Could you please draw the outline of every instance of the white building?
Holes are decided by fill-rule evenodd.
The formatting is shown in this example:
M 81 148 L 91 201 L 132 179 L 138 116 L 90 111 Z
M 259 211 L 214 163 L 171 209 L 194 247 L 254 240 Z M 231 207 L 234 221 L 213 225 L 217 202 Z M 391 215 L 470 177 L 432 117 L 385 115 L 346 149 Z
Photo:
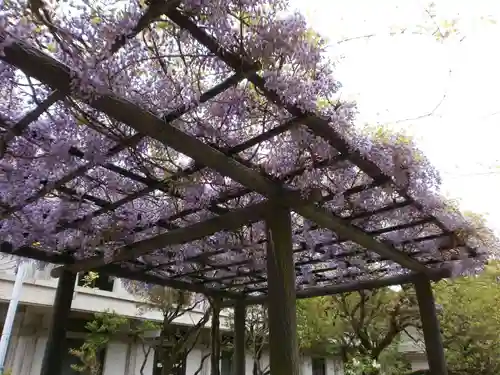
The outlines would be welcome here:
M 39 375 L 45 348 L 57 284 L 56 279 L 51 279 L 49 268 L 42 271 L 33 270 L 25 279 L 8 350 L 5 369 L 10 370 L 13 375 Z M 141 315 L 138 310 L 138 300 L 124 289 L 119 279 L 107 282 L 103 281 L 100 290 L 77 286 L 73 298 L 70 328 L 67 333 L 68 354 L 61 359 L 64 363 L 63 375 L 76 374 L 71 368 L 71 363 L 77 363 L 78 359 L 69 353 L 69 349 L 80 347 L 85 335 L 83 328 L 86 321 L 90 319 L 94 312 L 113 311 L 130 318 L 138 318 L 162 321 L 162 316 L 159 311 L 149 311 Z M 143 366 L 142 375 L 155 375 L 155 354 L 145 357 L 145 348 L 142 343 L 132 342 L 128 339 L 120 339 L 109 343 L 102 356 L 103 375 L 141 375 L 141 366 Z M 339 358 L 318 358 L 302 357 L 302 375 L 343 375 L 343 367 Z M 3 322 L 12 293 L 15 277 L 13 269 L 6 264 L 0 270 L 0 312 Z M 193 375 L 198 369 L 207 349 L 195 348 L 188 355 L 184 367 L 186 375 Z M 180 325 L 190 325 L 199 320 L 204 311 L 188 312 L 175 321 Z M 210 375 L 210 360 L 205 360 L 198 375 Z M 253 362 L 248 355 L 246 375 L 251 375 Z M 221 363 L 221 375 L 226 375 L 229 368 L 226 363 Z M 264 355 L 263 361 L 268 362 Z

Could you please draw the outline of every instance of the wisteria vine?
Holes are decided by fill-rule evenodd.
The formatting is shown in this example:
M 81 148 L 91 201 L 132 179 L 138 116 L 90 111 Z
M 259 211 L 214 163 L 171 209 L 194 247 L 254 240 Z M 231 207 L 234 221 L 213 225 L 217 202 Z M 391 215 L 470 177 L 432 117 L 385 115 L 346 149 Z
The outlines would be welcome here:
M 102 254 L 110 259 L 117 248 L 245 206 L 261 202 L 264 197 L 148 137 L 143 136 L 83 103 L 85 99 L 110 91 L 155 113 L 186 133 L 228 153 L 288 187 L 304 192 L 321 191 L 321 206 L 430 267 L 451 266 L 456 274 L 480 269 L 486 258 L 497 251 L 497 239 L 478 216 L 466 217 L 439 195 L 439 174 L 411 140 L 401 134 L 387 133 L 365 134 L 355 129 L 355 104 L 338 102 L 336 94 L 341 84 L 335 79 L 334 64 L 325 53 L 325 40 L 310 28 L 301 14 L 290 12 L 286 0 L 237 0 L 131 1 L 77 0 L 55 2 L 6 0 L 0 14 L 0 56 L 12 42 L 22 41 L 72 68 L 72 89 L 77 95 L 59 94 L 0 59 L 0 209 L 0 238 L 16 247 L 31 246 L 45 252 L 70 253 L 79 259 Z M 189 281 L 193 274 L 203 275 L 208 286 L 240 290 L 265 288 L 265 226 L 259 222 L 232 233 L 222 232 L 193 243 L 159 249 L 124 266 L 163 277 Z M 355 280 L 405 272 L 401 267 L 293 214 L 294 248 L 298 285 L 325 284 L 341 280 Z M 349 146 L 348 153 L 339 151 L 324 139 L 316 136 L 282 107 L 271 102 L 244 74 L 236 79 L 232 69 L 166 16 L 172 7 L 188 17 L 225 49 L 254 64 L 256 70 L 244 73 L 263 76 L 267 88 L 289 104 L 328 120 L 331 127 Z M 380 176 L 367 175 L 349 154 L 375 164 Z M 226 87 L 212 96 L 205 93 L 225 81 Z M 283 126 L 282 133 L 258 138 Z

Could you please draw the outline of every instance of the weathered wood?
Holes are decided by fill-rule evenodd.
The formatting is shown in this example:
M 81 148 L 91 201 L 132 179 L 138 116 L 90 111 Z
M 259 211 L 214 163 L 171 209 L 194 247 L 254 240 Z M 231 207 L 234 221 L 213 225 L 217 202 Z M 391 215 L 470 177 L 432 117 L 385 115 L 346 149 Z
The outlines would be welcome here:
M 64 271 L 59 279 L 55 297 L 51 324 L 47 341 L 40 375 L 51 375 L 60 374 L 62 370 L 63 358 L 67 355 L 66 340 L 66 334 L 76 280 L 76 274 L 72 273 L 68 271 Z
M 312 113 L 304 113 L 297 107 L 286 103 L 279 94 L 269 89 L 262 77 L 255 73 L 248 75 L 248 80 L 258 87 L 268 99 L 285 108 L 294 116 L 302 118 L 304 123 L 316 134 L 326 140 L 332 142 L 337 150 L 354 158 L 357 165 L 375 180 L 388 180 L 387 176 L 383 176 L 374 163 L 361 156 L 358 151 L 353 151 L 342 138 L 333 131 L 327 120 L 319 117 Z M 347 238 L 396 262 L 411 270 L 422 273 L 427 273 L 427 269 L 409 257 L 390 246 L 383 244 L 342 220 L 334 217 L 326 211 L 326 213 L 311 205 L 301 205 L 300 210 L 289 203 L 294 209 L 303 216 L 315 222 L 322 227 L 335 230 L 342 238 Z M 221 47 L 215 39 L 199 27 L 190 19 L 175 9 L 170 9 L 167 16 L 180 27 L 189 32 L 192 36 L 233 69 L 250 69 L 251 63 L 228 51 Z
M 357 291 L 362 290 L 367 290 L 396 285 L 402 285 L 415 282 L 416 273 L 408 273 L 410 274 L 400 275 L 371 280 L 364 280 L 346 283 L 341 283 L 329 286 L 324 286 L 310 287 L 304 290 L 300 290 L 296 292 L 296 298 L 301 299 L 332 295 Z M 245 298 L 242 302 L 246 305 L 266 304 L 268 300 L 267 296 L 263 295 L 261 296 Z M 450 277 L 450 271 L 446 269 L 440 269 L 430 274 L 429 280 L 436 281 Z M 229 300 L 224 303 L 224 307 L 232 306 L 240 302 Z
M 323 227 L 334 230 L 340 236 L 351 240 L 416 272 L 427 273 L 428 268 L 391 246 L 380 242 L 357 228 L 341 219 L 334 216 L 326 210 L 297 198 L 296 194 L 291 194 L 278 183 L 273 182 L 255 170 L 247 167 L 197 139 L 183 132 L 135 104 L 111 93 L 101 93 L 92 99 L 87 96 L 81 99 L 94 108 L 127 125 L 142 134 L 149 136 L 205 165 L 255 191 L 273 200 L 280 201 L 290 206 L 301 215 Z M 0 59 L 20 69 L 26 74 L 62 92 L 70 92 L 71 83 L 76 74 L 68 67 L 29 45 L 20 41 L 16 41 L 4 47 L 4 54 Z M 5 34 L 0 32 L 0 43 L 5 39 Z M 246 66 L 241 68 L 246 70 Z
M 234 309 L 234 341 L 233 364 L 233 375 L 245 375 L 245 368 L 246 363 L 245 356 L 245 334 L 246 307 L 244 301 L 240 300 L 236 302 Z
M 216 298 L 240 299 L 244 297 L 233 292 L 222 290 L 216 290 L 207 288 L 202 285 L 178 280 L 165 277 L 166 278 L 151 275 L 140 271 L 136 272 L 133 272 L 126 269 L 117 264 L 109 264 L 99 269 L 100 272 L 120 278 L 139 281 L 154 285 L 159 285 L 181 290 L 197 293 Z
M 299 375 L 299 361 L 298 344 L 296 332 L 296 308 L 295 285 L 295 273 L 293 257 L 291 220 L 289 208 L 275 206 L 265 219 L 268 231 L 267 263 L 268 285 L 269 346 L 270 354 L 270 371 L 272 375 Z
M 212 301 L 213 306 L 212 310 L 211 333 L 211 354 L 210 358 L 211 364 L 211 375 L 220 375 L 221 344 L 220 325 L 220 313 L 222 302 L 220 299 L 214 298 Z
M 419 275 L 414 282 L 419 308 L 421 319 L 427 356 L 429 365 L 430 375 L 447 375 L 447 368 L 439 323 L 437 315 L 433 292 L 430 280 L 425 275 Z
M 146 283 L 156 285 L 160 285 L 170 287 L 176 289 L 185 290 L 214 297 L 230 299 L 240 299 L 245 297 L 233 292 L 222 290 L 215 290 L 207 288 L 199 284 L 193 284 L 188 282 L 156 276 L 140 271 L 132 271 L 117 264 L 107 264 L 99 269 L 99 272 L 108 275 Z M 37 260 L 44 262 L 56 264 L 70 264 L 74 260 L 70 255 L 64 254 L 59 254 L 47 252 L 31 247 L 25 246 L 14 250 L 13 246 L 7 242 L 0 243 L 0 252 Z
M 109 263 L 127 261 L 138 257 L 149 252 L 169 246 L 187 243 L 210 235 L 223 230 L 233 230 L 237 229 L 243 225 L 257 221 L 262 217 L 267 207 L 267 203 L 263 202 L 250 207 L 234 210 L 224 215 L 217 216 L 202 222 L 196 223 L 187 227 L 172 230 L 166 233 L 125 246 L 119 249 L 111 260 L 106 260 L 101 256 L 96 256 L 71 265 L 54 268 L 51 272 L 51 277 L 58 277 L 64 268 L 75 272 L 94 269 L 102 267 Z

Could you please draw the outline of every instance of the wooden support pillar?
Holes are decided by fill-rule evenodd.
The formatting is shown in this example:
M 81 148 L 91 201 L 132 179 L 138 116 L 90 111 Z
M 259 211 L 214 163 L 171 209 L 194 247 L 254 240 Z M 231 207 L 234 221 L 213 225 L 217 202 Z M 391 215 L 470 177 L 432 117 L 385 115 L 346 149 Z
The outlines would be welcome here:
M 447 369 L 440 329 L 440 326 L 437 315 L 434 298 L 430 281 L 426 276 L 418 275 L 415 279 L 414 283 L 419 307 L 423 330 L 424 338 L 430 373 L 432 375 L 447 375 Z
M 268 233 L 267 262 L 268 294 L 269 335 L 270 357 L 270 374 L 275 375 L 299 375 L 298 343 L 296 332 L 296 308 L 295 275 L 292 246 L 292 233 L 290 212 L 288 208 L 280 206 L 274 206 L 266 218 Z
M 246 310 L 246 306 L 243 300 L 238 300 L 235 305 L 234 310 L 234 341 L 233 364 L 233 375 L 245 375 L 245 368 L 246 363 L 245 358 L 245 330 Z
M 48 339 L 46 346 L 40 375 L 61 375 L 63 359 L 66 355 L 66 336 L 68 323 L 76 280 L 76 274 L 67 271 L 63 271 L 59 279 L 54 302 L 52 319 Z
M 221 342 L 220 329 L 220 312 L 222 301 L 214 297 L 212 304 L 213 303 L 211 327 L 211 354 L 210 358 L 211 362 L 211 375 L 220 375 L 220 367 L 221 349 L 220 340 Z

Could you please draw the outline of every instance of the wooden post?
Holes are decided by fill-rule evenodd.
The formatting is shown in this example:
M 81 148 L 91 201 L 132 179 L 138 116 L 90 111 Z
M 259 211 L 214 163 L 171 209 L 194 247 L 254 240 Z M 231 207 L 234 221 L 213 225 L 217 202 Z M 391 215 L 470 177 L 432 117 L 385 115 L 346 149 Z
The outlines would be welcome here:
M 213 298 L 213 303 L 211 327 L 211 354 L 210 358 L 211 362 L 211 375 L 220 375 L 220 366 L 221 350 L 220 343 L 221 339 L 220 334 L 220 316 L 221 302 L 218 298 Z
M 298 347 L 296 333 L 296 311 L 295 274 L 292 247 L 292 235 L 290 211 L 287 207 L 274 206 L 266 218 L 268 233 L 267 262 L 268 294 L 269 335 L 270 353 L 270 374 L 275 375 L 299 375 Z
M 76 274 L 67 271 L 63 271 L 59 279 L 54 302 L 52 320 L 41 369 L 40 375 L 54 375 L 61 374 L 63 361 L 62 359 L 67 355 L 66 340 L 67 329 L 73 296 L 76 280 Z
M 233 365 L 233 375 L 245 375 L 246 362 L 245 359 L 245 329 L 246 311 L 246 307 L 244 301 L 238 300 L 235 305 L 234 312 L 234 342 Z
M 419 307 L 423 330 L 424 338 L 430 373 L 432 375 L 447 375 L 447 369 L 440 329 L 439 321 L 438 321 L 434 298 L 430 281 L 426 276 L 418 275 L 415 279 L 414 283 Z

